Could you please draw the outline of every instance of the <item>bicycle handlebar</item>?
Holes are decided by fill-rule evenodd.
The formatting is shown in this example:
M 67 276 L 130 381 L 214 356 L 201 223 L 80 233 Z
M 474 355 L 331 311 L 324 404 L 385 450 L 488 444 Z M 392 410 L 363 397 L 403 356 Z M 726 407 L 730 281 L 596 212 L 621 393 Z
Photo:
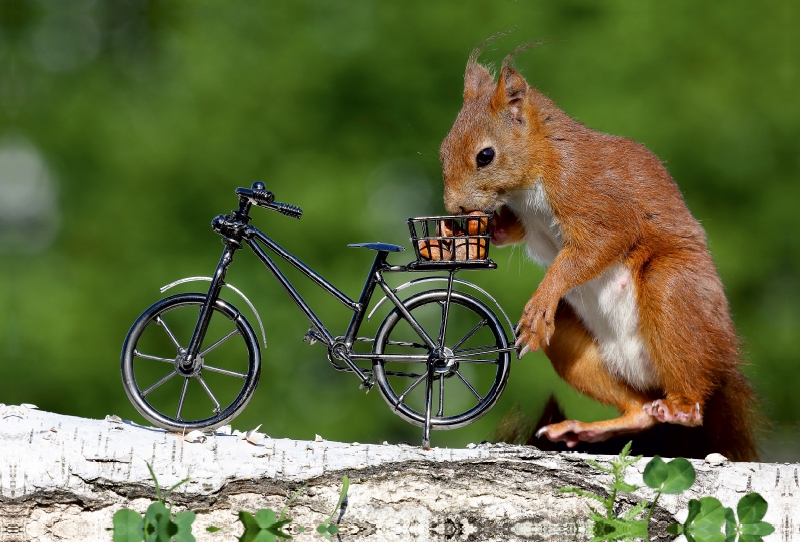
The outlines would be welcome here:
M 285 203 L 275 202 L 273 193 L 262 188 L 255 187 L 251 189 L 247 188 L 237 188 L 235 192 L 238 196 L 247 198 L 257 206 L 275 211 L 292 218 L 300 219 L 303 213 L 302 209 L 297 206 Z M 263 186 L 260 182 L 255 184 Z

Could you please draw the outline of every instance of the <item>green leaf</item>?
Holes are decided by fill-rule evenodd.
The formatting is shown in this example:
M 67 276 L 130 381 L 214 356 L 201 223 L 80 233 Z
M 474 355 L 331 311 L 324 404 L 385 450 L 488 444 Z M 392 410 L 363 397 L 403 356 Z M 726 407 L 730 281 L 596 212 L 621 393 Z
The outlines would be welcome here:
M 130 509 L 121 509 L 114 514 L 113 519 L 113 542 L 141 542 L 145 539 L 144 532 L 144 519 L 142 515 L 135 511 Z
M 192 511 L 185 511 L 175 515 L 172 520 L 175 525 L 177 525 L 178 530 L 174 537 L 174 542 L 195 542 L 195 538 L 192 534 L 192 524 L 196 517 L 195 513 Z
M 325 524 L 320 524 L 316 529 L 316 530 L 319 534 L 323 534 L 327 533 L 327 525 Z
M 145 520 L 152 529 L 145 529 L 148 531 L 147 535 L 146 542 L 171 542 L 173 536 L 178 533 L 178 526 L 172 521 L 169 509 L 160 501 L 156 501 L 149 506 L 145 514 Z
M 611 487 L 623 493 L 631 493 L 639 489 L 639 486 L 629 484 L 621 480 L 614 483 Z
M 669 472 L 667 465 L 661 458 L 662 457 L 656 455 L 646 464 L 643 474 L 643 479 L 647 486 L 654 489 L 661 489 L 668 476 Z
M 720 501 L 712 497 L 704 497 L 699 500 L 699 509 L 690 522 L 687 517 L 687 523 L 685 528 L 685 532 L 690 534 L 702 542 L 724 542 L 726 537 L 721 530 L 726 521 L 726 512 Z
M 647 526 L 647 522 L 643 520 L 630 521 L 617 519 L 610 519 L 599 517 L 594 520 L 593 531 L 594 537 L 598 539 L 619 540 L 638 538 L 647 538 L 648 534 Z
M 601 496 L 579 488 L 569 487 L 565 487 L 557 490 L 562 493 L 574 493 L 584 497 L 596 500 L 605 505 L 607 501 L 607 498 Z
M 740 528 L 741 534 L 762 536 L 766 536 L 773 533 L 775 531 L 774 527 L 770 523 L 761 521 L 757 523 L 752 523 L 742 524 Z
M 214 526 L 208 526 L 206 529 L 206 531 L 212 533 L 217 532 L 221 530 L 221 528 Z
M 156 491 L 157 500 L 161 501 L 161 497 L 160 488 L 158 483 L 157 478 L 152 467 L 149 462 L 146 462 L 149 471 L 154 483 Z
M 737 526 L 735 514 L 731 508 L 727 507 L 725 509 L 725 528 L 726 542 L 735 542 L 737 532 L 736 528 Z
M 270 509 L 260 509 L 255 515 L 254 517 L 259 526 L 263 529 L 271 528 L 277 521 L 276 513 Z
M 613 474 L 613 469 L 602 465 L 596 461 L 587 458 L 586 462 L 597 469 L 607 473 Z
M 695 517 L 699 514 L 701 506 L 700 505 L 700 501 L 693 499 L 688 502 L 688 513 L 687 518 L 684 524 L 684 531 L 686 531 L 686 527 L 693 522 Z
M 277 537 L 274 533 L 262 529 L 255 517 L 250 513 L 246 511 L 240 511 L 238 515 L 240 520 L 245 527 L 245 531 L 239 539 L 240 542 L 275 542 Z
M 739 542 L 763 542 L 763 538 L 762 537 L 757 535 L 741 534 L 739 540 Z
M 283 527 L 292 522 L 292 519 L 278 520 L 274 511 L 270 509 L 261 509 L 254 515 L 244 511 L 239 511 L 239 519 L 245 527 L 245 531 L 240 538 L 240 542 L 275 542 L 278 537 L 285 538 L 293 538 L 289 534 L 283 531 Z
M 246 531 L 253 529 L 257 531 L 260 530 L 260 526 L 252 514 L 246 511 L 242 510 L 238 514 L 239 519 L 244 526 Z
M 166 503 L 167 500 L 170 494 L 177 488 L 183 484 L 189 482 L 191 478 L 185 478 L 176 484 L 172 486 L 169 490 L 167 490 L 163 497 L 162 502 Z
M 666 527 L 666 531 L 671 534 L 676 535 L 680 535 L 683 531 L 683 526 L 677 523 L 675 523 Z
M 767 503 L 759 493 L 751 493 L 741 498 L 737 506 L 738 517 L 741 524 L 750 524 L 760 522 L 766 514 L 768 507 Z
M 273 533 L 266 530 L 259 530 L 255 535 L 253 531 L 244 533 L 239 539 L 240 542 L 277 542 L 277 535 Z
M 654 458 L 647 464 L 643 473 L 643 479 L 648 486 L 652 488 L 668 494 L 677 494 L 682 492 L 691 487 L 695 481 L 696 475 L 694 468 L 689 461 L 683 458 L 676 458 L 666 464 L 659 456 L 654 456 Z
M 647 500 L 642 500 L 624 514 L 623 513 L 622 519 L 627 520 L 632 520 L 644 510 L 649 504 Z
M 694 484 L 696 477 L 695 469 L 689 461 L 683 458 L 676 458 L 666 464 L 668 471 L 668 475 L 663 487 L 662 492 L 669 494 L 678 494 L 688 489 Z
M 338 533 L 339 529 L 337 525 L 335 524 L 331 524 L 326 528 L 327 532 L 331 534 L 335 534 Z

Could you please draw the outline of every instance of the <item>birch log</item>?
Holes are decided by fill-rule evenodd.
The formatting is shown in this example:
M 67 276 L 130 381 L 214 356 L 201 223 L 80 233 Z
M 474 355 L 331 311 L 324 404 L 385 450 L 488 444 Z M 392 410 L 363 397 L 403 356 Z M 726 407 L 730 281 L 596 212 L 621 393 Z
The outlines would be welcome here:
M 577 486 L 601 493 L 606 476 L 586 464 L 584 454 L 545 453 L 533 447 L 485 444 L 461 449 L 423 450 L 416 446 L 345 443 L 264 438 L 255 444 L 237 435 L 217 433 L 195 442 L 185 436 L 109 417 L 105 420 L 91 420 L 44 412 L 24 406 L 0 406 L 0 540 L 50 541 L 73 540 L 109 540 L 113 514 L 123 506 L 143 512 L 156 496 L 146 463 L 152 464 L 161 485 L 168 487 L 187 477 L 191 480 L 171 495 L 176 510 L 192 509 L 198 513 L 193 532 L 199 541 L 235 540 L 243 530 L 237 519 L 238 510 L 281 509 L 295 489 L 308 485 L 289 509 L 295 534 L 299 525 L 311 530 L 296 536 L 296 540 L 322 540 L 313 529 L 333 511 L 345 473 L 352 480 L 346 503 L 334 514 L 343 541 L 504 540 L 559 540 L 580 538 L 589 512 L 585 498 L 557 492 L 561 486 Z M 759 491 L 770 504 L 766 519 L 778 529 L 768 540 L 797 540 L 800 526 L 800 489 L 797 464 L 724 463 L 718 466 L 694 460 L 699 477 L 691 490 L 679 496 L 663 496 L 654 517 L 661 526 L 685 518 L 688 499 L 711 495 L 732 507 L 746 492 Z M 627 482 L 640 485 L 646 459 L 628 469 Z M 651 491 L 642 488 L 623 502 L 623 508 L 652 497 Z M 224 530 L 210 534 L 204 529 L 212 524 Z

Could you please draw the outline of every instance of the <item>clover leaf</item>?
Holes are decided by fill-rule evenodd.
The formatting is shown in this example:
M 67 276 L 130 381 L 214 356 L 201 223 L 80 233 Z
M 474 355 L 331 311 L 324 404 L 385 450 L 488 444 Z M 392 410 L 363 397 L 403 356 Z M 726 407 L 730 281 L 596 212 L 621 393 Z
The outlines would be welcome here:
M 684 533 L 687 538 L 691 542 L 695 540 L 705 542 L 724 542 L 727 538 L 721 531 L 723 526 L 726 522 L 726 510 L 719 500 L 713 497 L 704 497 L 698 500 L 692 500 L 689 504 L 689 515 L 684 526 Z
M 689 461 L 683 458 L 676 458 L 669 462 L 665 462 L 658 456 L 654 456 L 654 458 L 647 464 L 643 473 L 643 479 L 648 486 L 663 493 L 670 494 L 678 494 L 690 488 L 694 483 L 696 476 L 695 470 Z
M 769 523 L 762 521 L 767 512 L 768 506 L 767 502 L 757 493 L 751 493 L 741 498 L 737 506 L 737 511 L 739 518 L 740 542 L 760 542 L 761 537 L 774 533 L 774 527 Z
M 130 509 L 121 509 L 114 514 L 113 519 L 113 542 L 141 542 L 144 538 L 144 519 L 142 515 L 135 511 Z

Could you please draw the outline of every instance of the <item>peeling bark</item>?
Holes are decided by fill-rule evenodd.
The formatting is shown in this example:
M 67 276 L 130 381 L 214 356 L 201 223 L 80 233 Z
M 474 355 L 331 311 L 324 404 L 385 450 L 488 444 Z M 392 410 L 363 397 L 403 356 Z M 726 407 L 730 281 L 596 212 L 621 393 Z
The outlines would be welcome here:
M 81 419 L 17 406 L 0 406 L 0 540 L 109 540 L 113 514 L 123 506 L 143 512 L 156 496 L 145 461 L 151 463 L 163 488 L 188 477 L 191 481 L 174 492 L 170 500 L 178 510 L 191 509 L 198 513 L 193 532 L 199 541 L 234 540 L 243 530 L 237 520 L 238 510 L 254 511 L 268 506 L 279 512 L 295 489 L 308 485 L 289 509 L 295 534 L 300 524 L 312 531 L 297 535 L 297 540 L 321 540 L 313 529 L 330 514 L 339 494 L 343 474 L 352 480 L 347 500 L 335 516 L 343 541 L 424 540 L 563 540 L 581 533 L 589 512 L 585 498 L 557 492 L 559 487 L 574 486 L 601 493 L 608 477 L 584 463 L 588 455 L 541 452 L 535 447 L 485 444 L 468 449 L 422 449 L 413 446 L 301 441 L 267 438 L 255 445 L 235 435 L 215 434 L 194 443 L 179 435 L 125 421 Z M 653 517 L 662 528 L 676 519 L 685 519 L 688 499 L 714 495 L 727 506 L 734 506 L 745 493 L 758 490 L 770 505 L 766 519 L 778 529 L 772 540 L 797 540 L 800 523 L 800 488 L 797 464 L 724 463 L 720 467 L 693 460 L 699 477 L 691 490 L 679 496 L 663 496 Z M 641 486 L 645 459 L 630 468 L 625 480 Z M 621 502 L 625 508 L 654 494 L 643 488 Z M 209 524 L 223 528 L 223 532 L 206 533 Z

